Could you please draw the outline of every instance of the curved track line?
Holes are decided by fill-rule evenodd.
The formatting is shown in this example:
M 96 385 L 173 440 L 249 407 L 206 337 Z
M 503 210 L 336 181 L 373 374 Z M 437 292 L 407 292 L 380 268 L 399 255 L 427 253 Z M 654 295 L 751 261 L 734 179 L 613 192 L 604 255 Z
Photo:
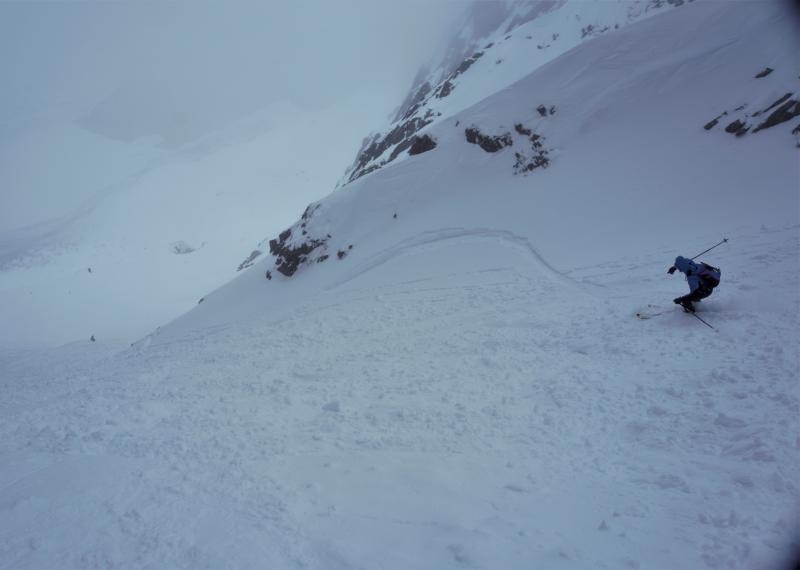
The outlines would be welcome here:
M 372 256 L 355 268 L 348 277 L 331 283 L 325 290 L 334 289 L 415 249 L 429 245 L 441 244 L 462 238 L 474 238 L 500 241 L 522 250 L 534 259 L 539 265 L 545 269 L 545 273 L 558 282 L 575 288 L 583 289 L 579 283 L 553 267 L 526 238 L 509 231 L 486 228 L 471 228 L 456 227 L 424 232 L 415 237 L 404 240 Z

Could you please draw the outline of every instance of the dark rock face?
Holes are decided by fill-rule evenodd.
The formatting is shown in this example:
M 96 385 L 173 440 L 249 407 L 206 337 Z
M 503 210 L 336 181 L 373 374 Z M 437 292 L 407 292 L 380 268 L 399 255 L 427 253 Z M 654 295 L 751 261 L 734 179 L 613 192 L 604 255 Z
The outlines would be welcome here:
M 277 271 L 288 277 L 292 276 L 297 270 L 301 264 L 307 261 L 309 255 L 317 248 L 325 244 L 326 239 L 310 239 L 299 244 L 292 246 L 286 243 L 291 236 L 291 228 L 280 234 L 278 239 L 270 240 L 269 245 L 270 253 L 276 257 L 275 263 Z
M 790 99 L 780 106 L 773 112 L 769 116 L 765 121 L 756 127 L 753 131 L 754 133 L 777 125 L 790 120 L 800 114 L 800 101 Z
M 556 107 L 551 105 L 549 108 L 544 105 L 539 105 L 536 109 L 540 116 L 544 117 L 555 114 L 556 110 Z
M 515 153 L 516 158 L 516 162 L 514 166 L 514 170 L 515 174 L 533 171 L 537 168 L 543 167 L 546 168 L 549 164 L 549 160 L 546 155 L 536 155 L 531 158 L 526 157 L 520 153 Z
M 516 123 L 518 124 L 515 124 L 515 131 L 524 136 L 530 136 L 533 134 L 531 130 L 524 127 L 525 126 L 520 123 Z
M 493 153 L 498 151 L 505 147 L 512 146 L 513 142 L 510 133 L 505 133 L 494 137 L 482 134 L 476 127 L 472 127 L 465 130 L 466 141 L 472 144 L 476 144 L 486 152 Z
M 280 233 L 278 237 L 269 241 L 269 251 L 275 258 L 274 269 L 287 277 L 293 275 L 302 264 L 307 262 L 313 251 L 320 247 L 325 245 L 330 235 L 323 238 L 314 238 L 308 237 L 307 225 L 318 208 L 320 204 L 313 204 L 308 206 L 296 224 Z M 239 267 L 239 270 L 247 268 L 254 264 L 254 260 L 265 252 L 255 249 Z M 266 270 L 265 275 L 266 280 L 273 280 L 272 268 Z M 291 239 L 301 233 L 302 239 Z
M 348 180 L 350 182 L 383 166 L 385 164 L 368 164 L 381 156 L 388 149 L 398 144 L 407 143 L 400 151 L 394 150 L 388 162 L 392 161 L 402 152 L 411 146 L 411 137 L 417 132 L 432 122 L 432 117 L 426 115 L 425 119 L 417 117 L 406 121 L 396 126 L 383 138 L 377 137 L 360 152 Z
M 274 258 L 274 265 L 269 266 L 265 273 L 266 280 L 272 280 L 274 270 L 287 277 L 291 277 L 304 265 L 315 263 L 323 263 L 329 259 L 329 242 L 332 238 L 331 234 L 323 234 L 314 231 L 312 219 L 321 205 L 317 203 L 307 207 L 300 219 L 293 225 L 279 234 L 277 238 L 269 240 L 268 245 L 269 252 Z M 337 256 L 341 260 L 354 245 L 350 244 L 345 250 L 339 250 Z M 254 259 L 258 256 L 253 252 L 250 257 Z M 256 250 L 260 256 L 262 251 Z M 316 235 L 320 237 L 310 237 Z
M 382 167 L 396 159 L 399 155 L 408 150 L 415 144 L 414 135 L 423 128 L 433 122 L 435 115 L 430 109 L 422 117 L 422 108 L 432 98 L 442 99 L 448 96 L 455 88 L 454 80 L 468 70 L 485 53 L 480 51 L 464 59 L 435 89 L 427 82 L 423 83 L 416 91 L 404 104 L 408 107 L 402 114 L 399 124 L 395 125 L 386 135 L 378 135 L 365 142 L 347 176 L 347 182 L 351 182 Z M 375 162 L 381 156 L 391 147 L 395 147 L 387 159 L 379 163 Z
M 434 97 L 441 99 L 447 97 L 453 90 L 455 88 L 453 82 L 456 78 L 468 70 L 479 58 L 483 56 L 484 52 L 476 52 L 470 57 L 464 59 L 458 67 L 448 76 L 434 93 Z
M 716 126 L 719 122 L 720 119 L 724 116 L 728 115 L 728 111 L 725 111 L 713 119 L 705 125 L 704 124 L 704 129 L 706 130 L 710 130 Z
M 756 75 L 755 78 L 763 78 L 765 77 L 774 71 L 773 69 L 769 67 L 765 67 L 764 70 L 763 70 Z
M 800 115 L 800 99 L 790 92 L 785 94 L 766 107 L 749 114 L 745 110 L 749 105 L 744 104 L 737 107 L 730 112 L 734 116 L 740 116 L 726 126 L 725 131 L 741 138 L 748 133 L 754 134 L 765 129 L 771 128 L 791 120 Z M 726 110 L 704 126 L 705 130 L 710 130 L 716 126 L 721 118 L 729 114 Z M 753 129 L 752 119 L 768 114 L 767 118 L 763 120 Z
M 768 112 L 772 109 L 788 100 L 792 95 L 792 93 L 786 93 L 781 97 L 764 109 L 753 113 L 753 116 L 758 116 L 764 113 Z
M 531 149 L 530 153 L 515 152 L 516 161 L 514 167 L 514 173 L 517 174 L 530 172 L 538 168 L 545 168 L 550 165 L 550 160 L 548 156 L 549 152 L 543 145 L 544 138 L 540 135 L 525 127 L 521 124 L 515 124 L 515 130 L 520 134 L 527 137 L 531 144 Z
M 394 161 L 398 156 L 407 150 L 409 150 L 413 143 L 415 137 L 412 137 L 398 144 L 394 149 L 390 155 L 388 160 L 380 165 L 381 166 L 386 163 Z
M 611 29 L 610 26 L 604 26 L 600 28 L 591 24 L 581 29 L 581 38 L 584 39 L 588 36 L 593 36 L 602 34 L 607 32 Z
M 427 81 L 421 85 L 414 94 L 402 107 L 407 109 L 400 119 L 404 120 L 409 119 L 421 106 L 425 101 L 432 89 L 431 84 Z
M 433 150 L 436 146 L 435 140 L 427 134 L 420 136 L 415 136 L 409 150 L 409 155 L 416 155 Z
M 450 80 L 445 80 L 437 90 L 435 96 L 438 98 L 444 98 L 448 96 L 454 90 L 454 86 Z
M 561 7 L 565 0 L 538 0 L 534 2 L 474 2 L 470 12 L 470 24 L 464 29 L 471 28 L 472 32 L 467 34 L 460 33 L 453 41 L 442 61 L 433 62 L 430 67 L 423 67 L 417 74 L 407 95 L 394 116 L 392 124 L 381 132 L 365 139 L 354 161 L 344 174 L 338 185 L 347 184 L 384 166 L 411 148 L 410 138 L 442 114 L 438 111 L 440 100 L 449 97 L 460 85 L 464 74 L 476 72 L 475 65 L 482 57 L 498 63 L 504 60 L 502 50 L 498 49 L 504 40 L 488 41 L 478 44 L 477 39 L 502 32 L 507 39 L 522 25 Z M 587 38 L 606 33 L 618 28 L 619 24 L 609 26 L 596 22 L 587 21 L 581 24 L 575 24 L 583 37 Z M 644 12 L 670 6 L 677 6 L 693 0 L 636 0 L 644 6 Z M 554 33 L 536 46 L 540 49 L 546 49 L 559 39 L 559 33 Z M 554 107 L 543 109 L 548 115 L 552 115 Z
M 743 136 L 750 128 L 743 122 L 737 119 L 728 125 L 725 129 L 726 132 L 734 134 L 738 137 Z

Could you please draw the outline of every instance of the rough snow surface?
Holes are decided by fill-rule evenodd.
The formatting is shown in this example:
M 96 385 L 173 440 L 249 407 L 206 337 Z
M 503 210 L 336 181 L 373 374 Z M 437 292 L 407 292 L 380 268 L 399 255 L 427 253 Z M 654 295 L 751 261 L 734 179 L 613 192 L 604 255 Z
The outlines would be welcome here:
M 313 298 L 286 317 L 236 324 L 163 343 L 120 350 L 102 343 L 73 344 L 47 353 L 5 353 L 0 361 L 3 398 L 0 428 L 0 557 L 2 568 L 83 567 L 287 567 L 346 568 L 477 567 L 768 568 L 778 564 L 796 528 L 798 449 L 798 259 L 798 228 L 737 233 L 712 259 L 723 267 L 723 286 L 701 306 L 701 314 L 720 331 L 713 332 L 678 309 L 644 322 L 633 317 L 635 309 L 653 301 L 666 303 L 686 285 L 665 274 L 666 249 L 556 275 L 525 247 L 497 236 L 445 237 L 407 250 L 360 277 Z M 413 279 L 400 278 L 407 270 L 446 256 L 450 262 Z

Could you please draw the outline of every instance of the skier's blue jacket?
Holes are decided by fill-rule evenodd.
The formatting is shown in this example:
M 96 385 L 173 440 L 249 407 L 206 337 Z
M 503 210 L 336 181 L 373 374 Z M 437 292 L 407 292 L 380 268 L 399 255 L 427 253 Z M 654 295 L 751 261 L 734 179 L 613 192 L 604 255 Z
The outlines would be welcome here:
M 720 279 L 720 274 L 719 270 L 711 266 L 704 264 L 699 265 L 695 263 L 690 259 L 678 256 L 675 261 L 674 266 L 685 275 L 690 288 L 690 292 L 693 293 L 701 287 L 710 290 L 718 284 Z M 703 277 L 707 278 L 704 283 Z

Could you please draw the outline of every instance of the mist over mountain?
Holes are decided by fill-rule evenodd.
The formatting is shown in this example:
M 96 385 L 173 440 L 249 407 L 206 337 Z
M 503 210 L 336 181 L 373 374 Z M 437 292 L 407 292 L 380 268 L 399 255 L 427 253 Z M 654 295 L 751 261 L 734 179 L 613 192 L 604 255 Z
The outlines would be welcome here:
M 277 232 L 311 201 L 329 194 L 365 132 L 391 114 L 421 63 L 444 42 L 440 37 L 464 7 L 447 3 L 283 3 L 162 3 L 21 3 L 0 5 L 0 63 L 7 79 L 0 100 L 0 288 L 8 293 L 0 303 L 0 316 L 19 326 L 1 331 L 2 342 L 20 345 L 68 342 L 95 334 L 132 341 L 191 307 L 201 295 L 231 279 L 239 262 L 236 258 L 260 240 L 266 226 Z M 174 256 L 173 243 L 188 242 L 192 255 Z

